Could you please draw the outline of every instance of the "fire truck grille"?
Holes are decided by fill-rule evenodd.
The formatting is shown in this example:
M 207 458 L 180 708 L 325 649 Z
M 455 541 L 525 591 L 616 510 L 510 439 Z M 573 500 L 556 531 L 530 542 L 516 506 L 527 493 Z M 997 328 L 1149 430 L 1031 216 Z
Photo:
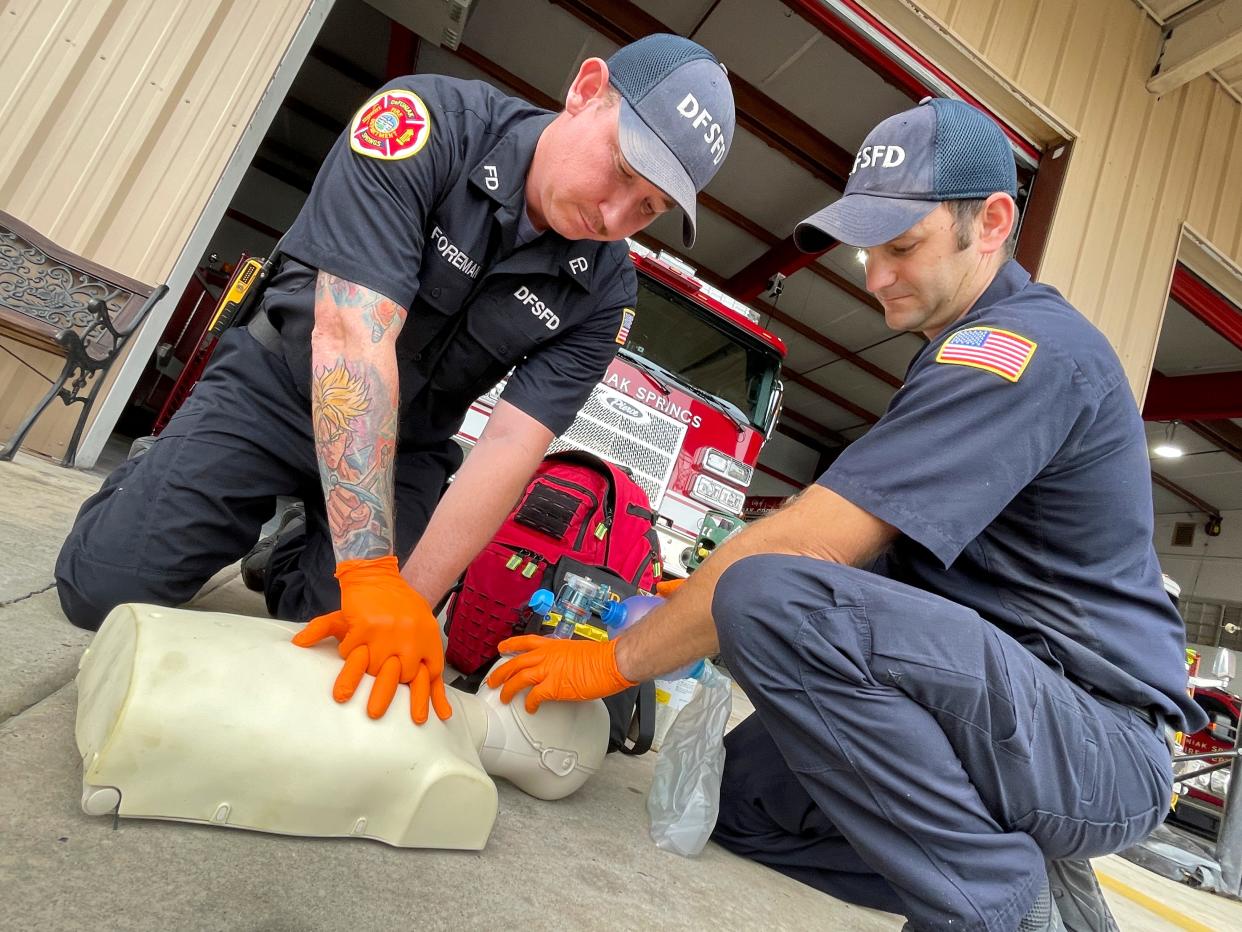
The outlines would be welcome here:
M 549 454 L 576 448 L 594 453 L 609 461 L 629 468 L 635 480 L 646 492 L 653 508 L 658 508 L 669 483 L 688 426 L 677 420 L 639 404 L 627 396 L 602 385 L 596 385 L 590 397 L 569 429 L 554 441 L 549 450 Z

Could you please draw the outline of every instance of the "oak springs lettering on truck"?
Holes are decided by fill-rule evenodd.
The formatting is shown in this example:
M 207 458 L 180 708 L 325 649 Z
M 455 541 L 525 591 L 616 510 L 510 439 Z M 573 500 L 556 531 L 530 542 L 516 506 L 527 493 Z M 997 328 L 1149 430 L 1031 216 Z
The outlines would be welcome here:
M 655 510 L 665 575 L 684 576 L 688 571 L 686 561 L 705 514 L 711 509 L 741 515 L 760 450 L 776 424 L 783 388 L 778 374 L 786 350 L 780 339 L 758 326 L 758 313 L 699 280 L 691 269 L 674 258 L 631 241 L 631 256 L 640 275 L 637 307 L 626 312 L 618 336 L 619 352 L 568 430 L 554 441 L 549 453 L 581 448 L 630 470 Z M 473 404 L 455 439 L 468 451 L 480 435 L 504 385 L 503 381 Z M 519 285 L 513 296 L 553 332 L 559 325 L 558 314 L 527 285 Z M 687 119 L 699 118 L 710 137 L 712 116 L 687 99 L 679 110 Z
M 702 427 L 702 416 L 670 400 L 667 396 L 644 385 L 633 386 L 631 378 L 622 376 L 619 372 L 610 371 L 601 383 L 648 404 L 658 411 L 667 413 L 693 428 Z

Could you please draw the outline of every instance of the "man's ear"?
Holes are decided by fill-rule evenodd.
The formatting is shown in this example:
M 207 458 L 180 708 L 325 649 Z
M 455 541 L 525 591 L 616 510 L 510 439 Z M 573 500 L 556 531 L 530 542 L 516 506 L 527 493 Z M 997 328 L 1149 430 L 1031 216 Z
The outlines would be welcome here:
M 978 238 L 979 247 L 983 253 L 991 253 L 1001 249 L 1013 229 L 1017 219 L 1015 202 L 1008 193 L 997 192 L 988 197 L 977 219 L 980 226 Z
M 583 110 L 591 100 L 606 95 L 608 88 L 609 69 L 605 61 L 599 58 L 588 58 L 582 64 L 567 93 L 565 105 L 566 112 L 575 115 Z

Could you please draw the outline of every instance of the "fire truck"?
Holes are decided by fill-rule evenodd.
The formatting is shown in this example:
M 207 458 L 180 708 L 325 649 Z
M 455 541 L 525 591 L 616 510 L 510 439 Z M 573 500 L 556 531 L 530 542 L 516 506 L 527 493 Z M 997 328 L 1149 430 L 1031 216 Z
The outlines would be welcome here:
M 693 563 L 691 548 L 708 511 L 741 516 L 762 445 L 771 437 L 779 415 L 783 391 L 779 370 L 787 349 L 782 340 L 759 325 L 760 313 L 697 278 L 694 269 L 674 257 L 630 240 L 631 257 L 639 275 L 635 318 L 623 346 L 568 430 L 551 444 L 549 454 L 571 449 L 585 450 L 628 468 L 658 514 L 657 530 L 661 544 L 664 575 L 685 577 Z M 480 435 L 505 385 L 504 380 L 472 405 L 455 439 L 468 453 Z

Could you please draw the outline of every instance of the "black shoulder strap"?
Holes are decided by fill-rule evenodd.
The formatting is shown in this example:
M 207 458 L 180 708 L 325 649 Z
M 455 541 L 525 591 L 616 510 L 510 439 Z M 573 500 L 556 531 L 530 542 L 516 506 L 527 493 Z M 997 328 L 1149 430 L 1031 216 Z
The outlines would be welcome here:
M 651 509 L 645 508 L 635 503 L 631 502 L 626 508 L 628 514 L 642 518 L 646 522 L 654 524 L 656 515 Z
M 654 681 L 649 680 L 640 684 L 635 704 L 634 717 L 638 724 L 637 734 L 632 745 L 623 740 L 618 750 L 627 755 L 641 755 L 650 750 L 654 735 L 655 705 L 656 705 Z

